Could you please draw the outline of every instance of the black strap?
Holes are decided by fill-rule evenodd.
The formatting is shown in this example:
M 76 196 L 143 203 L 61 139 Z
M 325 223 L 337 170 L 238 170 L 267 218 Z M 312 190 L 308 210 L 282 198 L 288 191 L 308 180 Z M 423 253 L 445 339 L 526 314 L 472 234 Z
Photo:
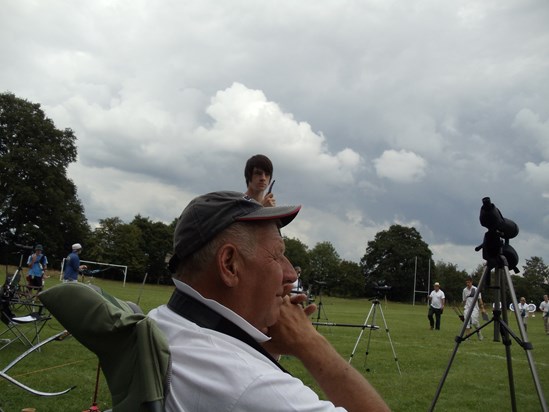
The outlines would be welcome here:
M 173 293 L 168 303 L 168 307 L 179 315 L 197 324 L 198 326 L 217 331 L 233 337 L 247 344 L 265 356 L 284 372 L 289 373 L 251 336 L 231 321 L 216 312 L 201 302 L 177 289 Z
M 476 293 L 476 287 L 472 287 L 472 289 L 469 296 L 466 297 L 468 298 L 474 298 L 474 297 Z

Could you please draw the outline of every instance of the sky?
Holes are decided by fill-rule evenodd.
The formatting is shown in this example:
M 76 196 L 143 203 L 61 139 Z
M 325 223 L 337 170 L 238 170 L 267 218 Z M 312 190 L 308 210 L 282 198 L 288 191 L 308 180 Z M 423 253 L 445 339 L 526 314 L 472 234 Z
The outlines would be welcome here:
M 504 215 L 518 224 L 521 232 L 510 242 L 519 255 L 519 269 L 534 255 L 549 263 L 549 3 L 545 0 L 348 0 L 257 1 L 119 0 L 74 1 L 0 0 L 0 90 L 39 104 L 58 129 L 71 128 L 77 137 L 78 161 L 69 167 L 68 176 L 75 182 L 90 225 L 114 215 L 129 223 L 137 214 L 170 224 L 194 196 L 217 190 L 245 191 L 244 164 L 250 156 L 261 152 L 273 160 L 277 205 L 302 204 L 302 212 L 282 233 L 311 247 L 323 241 L 331 242 L 342 259 L 359 262 L 376 233 L 398 224 L 416 228 L 438 261 L 454 264 L 470 273 L 483 262 L 481 252 L 474 252 L 487 230 L 478 223 L 481 200 L 488 195 Z

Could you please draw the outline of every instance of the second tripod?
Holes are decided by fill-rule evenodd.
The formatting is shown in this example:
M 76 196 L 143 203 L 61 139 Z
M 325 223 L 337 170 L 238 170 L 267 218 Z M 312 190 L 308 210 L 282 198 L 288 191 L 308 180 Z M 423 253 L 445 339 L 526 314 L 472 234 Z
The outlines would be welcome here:
M 366 365 L 370 349 L 372 330 L 380 329 L 376 325 L 376 316 L 378 308 L 381 315 L 385 329 L 392 351 L 393 355 L 399 374 L 401 374 L 401 372 L 398 360 L 389 331 L 387 324 L 380 302 L 379 298 L 377 296 L 372 299 L 372 305 L 368 314 L 365 320 L 361 331 L 358 337 L 352 352 L 349 359 L 349 363 L 351 363 L 360 341 L 363 335 L 365 329 L 369 329 L 369 332 L 366 350 L 365 353 L 365 363 L 366 371 L 370 370 Z M 371 319 L 371 323 L 369 325 L 368 321 Z

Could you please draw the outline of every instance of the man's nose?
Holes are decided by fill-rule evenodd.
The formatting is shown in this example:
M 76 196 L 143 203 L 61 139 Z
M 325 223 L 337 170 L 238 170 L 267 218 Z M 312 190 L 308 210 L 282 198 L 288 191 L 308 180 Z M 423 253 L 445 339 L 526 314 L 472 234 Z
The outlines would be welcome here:
M 289 259 L 285 257 L 284 278 L 284 283 L 294 283 L 298 278 L 297 272 L 295 270 Z

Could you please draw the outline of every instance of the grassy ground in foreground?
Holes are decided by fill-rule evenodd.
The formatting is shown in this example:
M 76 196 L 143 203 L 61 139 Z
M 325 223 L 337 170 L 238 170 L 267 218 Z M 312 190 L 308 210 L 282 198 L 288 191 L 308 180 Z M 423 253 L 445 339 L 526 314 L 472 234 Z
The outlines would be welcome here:
M 320 322 L 363 324 L 369 314 L 368 322 L 381 327 L 373 331 L 361 328 L 326 326 L 317 327 L 347 360 L 357 344 L 351 363 L 367 377 L 383 396 L 394 411 L 424 411 L 428 410 L 455 346 L 455 336 L 460 333 L 461 321 L 452 311 L 446 310 L 442 317 L 442 327 L 440 331 L 429 330 L 426 306 L 383 302 L 375 306 L 375 320 L 372 302 L 366 299 L 339 299 L 322 296 L 323 310 L 318 318 Z M 34 407 L 38 412 L 55 411 L 83 411 L 91 406 L 94 392 L 97 363 L 96 357 L 73 338 L 60 342 L 52 342 L 39 353 L 34 353 L 9 372 L 12 376 L 34 388 L 45 391 L 58 391 L 77 384 L 77 388 L 65 395 L 53 398 L 36 397 L 5 381 L 0 379 L 0 406 L 5 412 L 18 411 L 26 407 Z M 484 328 L 485 339 L 481 341 L 472 338 L 460 344 L 435 409 L 441 411 L 511 410 L 507 364 L 504 344 L 493 341 L 493 325 Z M 173 287 L 133 284 L 122 286 L 122 282 L 94 279 L 94 283 L 120 299 L 135 301 L 140 297 L 140 305 L 146 312 L 168 300 Z M 540 410 L 540 405 L 524 350 L 513 340 L 511 351 L 518 411 Z M 529 339 L 534 347 L 532 353 L 544 393 L 549 390 L 549 337 L 543 333 L 542 319 L 539 313 L 528 321 Z M 322 396 L 321 392 L 297 360 L 283 356 L 282 364 Z M 25 350 L 21 344 L 15 343 L 0 352 L 0 369 Z M 101 376 L 98 397 L 98 406 L 102 411 L 110 407 L 110 397 L 104 380 Z M 51 320 L 40 335 L 44 338 L 63 330 L 56 320 Z M 47 280 L 50 287 L 59 282 L 55 276 Z M 519 332 L 513 316 L 510 320 L 512 330 Z M 391 346 L 391 341 L 396 353 L 396 361 Z M 6 328 L 2 323 L 0 333 Z

